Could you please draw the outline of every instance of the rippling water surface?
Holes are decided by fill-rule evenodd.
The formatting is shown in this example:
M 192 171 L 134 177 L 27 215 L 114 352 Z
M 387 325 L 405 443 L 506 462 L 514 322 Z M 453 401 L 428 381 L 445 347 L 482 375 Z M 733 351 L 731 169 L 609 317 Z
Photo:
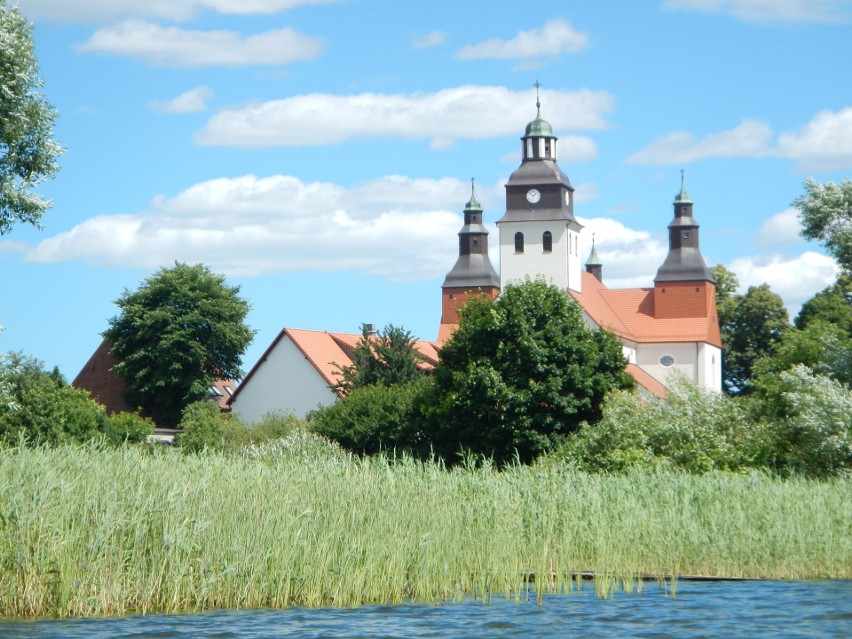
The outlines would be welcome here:
M 618 593 L 610 600 L 597 599 L 589 583 L 580 593 L 546 596 L 541 606 L 533 600 L 516 602 L 496 599 L 489 604 L 471 601 L 431 605 L 366 606 L 356 609 L 309 609 L 213 611 L 195 614 L 135 616 L 122 618 L 24 622 L 0 620 L 0 639 L 272 639 L 345 638 L 352 639 L 407 638 L 476 639 L 521 638 L 525 639 L 623 637 L 674 638 L 680 639 L 737 637 L 754 638 L 852 638 L 852 580 L 812 582 L 679 582 L 676 599 L 654 584 L 646 586 L 643 594 Z

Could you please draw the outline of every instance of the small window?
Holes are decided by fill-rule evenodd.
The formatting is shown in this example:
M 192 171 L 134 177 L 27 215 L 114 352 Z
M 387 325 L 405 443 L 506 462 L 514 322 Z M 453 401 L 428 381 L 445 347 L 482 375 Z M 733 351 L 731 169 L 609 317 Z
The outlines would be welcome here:
M 478 246 L 479 244 L 479 243 L 477 239 L 473 239 L 472 242 L 473 246 Z
M 552 252 L 552 235 L 550 231 L 545 231 L 543 234 L 542 241 L 543 247 L 543 251 L 547 253 Z
M 524 253 L 524 237 L 523 233 L 519 232 L 514 235 L 515 251 L 517 253 Z
M 659 361 L 661 366 L 666 367 L 671 367 L 674 363 L 674 358 L 670 355 L 663 355 Z

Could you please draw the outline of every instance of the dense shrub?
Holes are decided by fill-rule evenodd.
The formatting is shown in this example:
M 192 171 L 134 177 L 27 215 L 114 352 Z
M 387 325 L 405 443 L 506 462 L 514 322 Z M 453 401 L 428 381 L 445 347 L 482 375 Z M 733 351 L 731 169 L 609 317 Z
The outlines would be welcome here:
M 232 414 L 221 412 L 217 404 L 208 400 L 201 400 L 190 404 L 185 408 L 179 426 L 181 432 L 175 437 L 175 445 L 185 452 L 190 453 L 199 452 L 206 449 L 222 451 L 228 449 L 237 448 L 245 444 L 248 439 L 245 426 L 240 423 Z
M 806 366 L 798 366 L 780 375 L 781 393 L 786 404 L 789 408 L 789 414 L 772 422 L 770 427 L 773 461 L 776 470 L 785 473 L 795 472 L 816 477 L 826 477 L 852 471 L 852 390 L 837 381 L 821 375 L 815 375 Z
M 3 390 L 4 401 L 0 402 L 0 441 L 9 444 L 22 442 L 54 444 L 64 442 L 79 442 L 98 437 L 105 429 L 107 418 L 103 407 L 92 400 L 87 391 L 70 387 L 57 371 L 47 372 L 40 361 L 17 353 L 10 353 L 0 360 L 0 386 Z
M 314 432 L 337 442 L 346 449 L 361 454 L 371 454 L 390 449 L 407 450 L 416 450 L 424 443 L 418 407 L 431 388 L 431 380 L 419 379 L 409 383 L 391 386 L 376 384 L 354 389 L 343 399 L 331 405 L 317 409 L 308 415 L 309 426 Z
M 622 391 L 610 394 L 605 401 L 602 420 L 593 425 L 587 424 L 556 453 L 574 462 L 581 468 L 592 471 L 621 471 L 633 466 L 671 466 L 695 472 L 704 472 L 714 469 L 733 469 L 760 464 L 765 455 L 765 431 L 751 420 L 737 401 L 722 395 L 700 390 L 684 379 L 675 379 L 665 399 L 646 399 L 633 392 Z
M 125 443 L 143 443 L 154 430 L 155 426 L 153 421 L 136 413 L 121 412 L 109 415 L 104 425 L 104 433 L 108 441 L 113 444 L 118 445 Z
M 174 443 L 185 452 L 199 452 L 205 449 L 233 452 L 239 451 L 250 445 L 258 445 L 290 436 L 307 430 L 306 422 L 291 413 L 283 412 L 271 412 L 255 423 L 248 426 L 239 421 L 235 415 L 221 412 L 216 404 L 208 400 L 203 400 L 191 404 L 185 409 L 179 426 L 181 430 Z

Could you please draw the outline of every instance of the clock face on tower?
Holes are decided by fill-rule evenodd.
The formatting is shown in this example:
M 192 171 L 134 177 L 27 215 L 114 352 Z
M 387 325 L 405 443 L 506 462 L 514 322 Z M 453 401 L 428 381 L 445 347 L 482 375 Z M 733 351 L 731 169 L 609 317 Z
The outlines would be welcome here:
M 526 194 L 527 199 L 531 204 L 535 204 L 539 202 L 541 195 L 538 190 L 533 188 L 529 190 Z

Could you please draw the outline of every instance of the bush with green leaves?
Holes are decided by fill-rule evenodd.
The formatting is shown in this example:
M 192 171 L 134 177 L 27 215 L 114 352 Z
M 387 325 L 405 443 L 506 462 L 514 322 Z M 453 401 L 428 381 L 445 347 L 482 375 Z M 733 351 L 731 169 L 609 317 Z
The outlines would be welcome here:
M 0 443 L 13 444 L 21 442 L 55 444 L 63 442 L 82 442 L 99 436 L 105 429 L 107 417 L 102 406 L 91 399 L 88 392 L 68 385 L 58 371 L 45 371 L 42 362 L 19 353 L 9 353 L 0 362 L 0 385 L 3 389 L 4 401 L 0 403 Z
M 312 431 L 337 442 L 347 450 L 361 454 L 373 454 L 383 450 L 414 450 L 424 443 L 419 408 L 431 388 L 431 380 L 424 378 L 404 384 L 389 386 L 375 384 L 353 389 L 346 397 L 331 405 L 316 409 L 307 416 Z
M 781 395 L 788 408 L 788 416 L 773 421 L 769 429 L 772 437 L 773 463 L 776 470 L 785 474 L 796 473 L 817 477 L 825 477 L 852 472 L 852 390 L 837 381 L 821 375 L 816 375 L 807 367 L 800 365 L 787 372 L 781 373 Z
M 605 400 L 602 419 L 595 424 L 587 424 L 558 451 L 557 455 L 572 460 L 582 469 L 593 471 L 622 471 L 633 466 L 670 466 L 693 472 L 705 472 L 715 469 L 732 470 L 760 464 L 765 455 L 766 437 L 760 427 L 751 421 L 739 402 L 726 396 L 702 390 L 684 378 L 674 378 L 664 399 L 644 398 L 633 392 L 623 391 L 611 393 Z
M 116 446 L 126 443 L 143 443 L 147 441 L 148 436 L 153 433 L 155 425 L 152 420 L 137 413 L 119 412 L 108 416 L 104 426 L 104 433 L 108 441 Z
M 247 429 L 236 417 L 229 413 L 223 413 L 215 402 L 208 400 L 202 400 L 191 403 L 184 409 L 182 418 L 179 424 L 180 433 L 175 437 L 175 444 L 185 453 L 196 453 L 205 450 L 223 451 L 229 449 L 238 448 L 248 443 Z

